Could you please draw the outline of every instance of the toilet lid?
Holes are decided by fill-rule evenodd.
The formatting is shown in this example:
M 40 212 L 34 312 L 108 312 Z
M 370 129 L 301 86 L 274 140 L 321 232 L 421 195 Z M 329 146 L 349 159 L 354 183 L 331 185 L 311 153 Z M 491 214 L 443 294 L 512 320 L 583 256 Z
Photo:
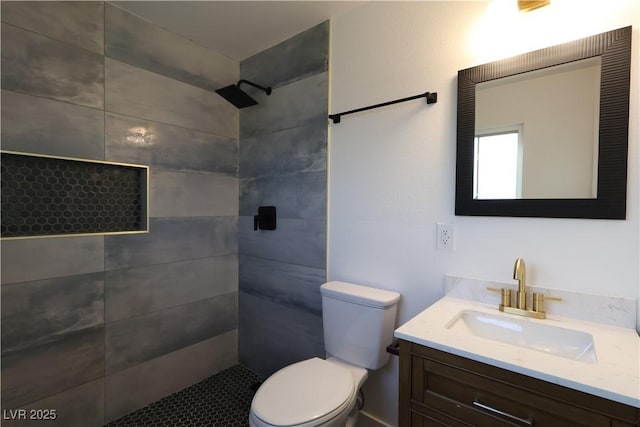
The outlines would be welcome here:
M 354 394 L 354 383 L 351 373 L 345 368 L 318 358 L 313 358 L 286 367 L 278 371 L 266 380 L 255 395 L 252 404 L 252 410 L 255 415 L 266 423 L 279 426 L 290 426 L 306 423 L 324 416 L 341 407 Z

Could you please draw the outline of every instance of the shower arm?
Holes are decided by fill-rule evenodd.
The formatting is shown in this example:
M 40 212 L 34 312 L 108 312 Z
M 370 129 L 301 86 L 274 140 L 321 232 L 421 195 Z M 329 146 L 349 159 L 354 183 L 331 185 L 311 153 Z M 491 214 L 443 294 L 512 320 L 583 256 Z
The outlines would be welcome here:
M 269 87 L 264 87 L 247 80 L 242 79 L 238 81 L 236 85 L 237 85 L 239 88 L 242 83 L 244 83 L 259 89 L 263 91 L 268 95 L 270 95 L 273 88 Z

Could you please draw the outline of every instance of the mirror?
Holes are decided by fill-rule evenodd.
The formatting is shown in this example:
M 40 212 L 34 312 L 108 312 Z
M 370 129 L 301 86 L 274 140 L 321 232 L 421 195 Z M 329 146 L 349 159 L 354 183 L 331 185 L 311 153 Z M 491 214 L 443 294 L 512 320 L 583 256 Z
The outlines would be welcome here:
M 596 57 L 480 83 L 476 85 L 474 157 L 474 199 L 595 198 L 597 194 L 597 167 L 598 123 L 601 57 Z
M 551 217 L 624 219 L 626 211 L 626 196 L 631 26 L 586 38 L 459 71 L 458 78 L 457 166 L 456 173 L 456 215 Z

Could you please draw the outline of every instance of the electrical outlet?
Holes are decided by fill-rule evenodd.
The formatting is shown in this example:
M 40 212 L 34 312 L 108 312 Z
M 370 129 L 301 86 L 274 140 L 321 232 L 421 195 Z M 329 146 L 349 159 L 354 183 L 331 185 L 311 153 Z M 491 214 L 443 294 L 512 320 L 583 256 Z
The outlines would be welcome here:
M 450 251 L 453 250 L 454 244 L 454 226 L 451 224 L 437 223 L 437 250 L 446 250 Z

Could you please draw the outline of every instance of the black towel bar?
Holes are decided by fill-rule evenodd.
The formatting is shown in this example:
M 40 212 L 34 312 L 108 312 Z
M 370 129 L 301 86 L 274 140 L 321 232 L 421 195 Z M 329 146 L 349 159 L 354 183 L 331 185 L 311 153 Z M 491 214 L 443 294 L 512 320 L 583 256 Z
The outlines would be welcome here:
M 422 98 L 426 98 L 427 104 L 437 103 L 437 92 L 427 92 L 421 94 L 386 102 L 373 105 L 335 114 L 331 114 L 327 117 L 332 120 L 334 124 L 341 122 L 341 116 L 386 106 L 408 101 Z

